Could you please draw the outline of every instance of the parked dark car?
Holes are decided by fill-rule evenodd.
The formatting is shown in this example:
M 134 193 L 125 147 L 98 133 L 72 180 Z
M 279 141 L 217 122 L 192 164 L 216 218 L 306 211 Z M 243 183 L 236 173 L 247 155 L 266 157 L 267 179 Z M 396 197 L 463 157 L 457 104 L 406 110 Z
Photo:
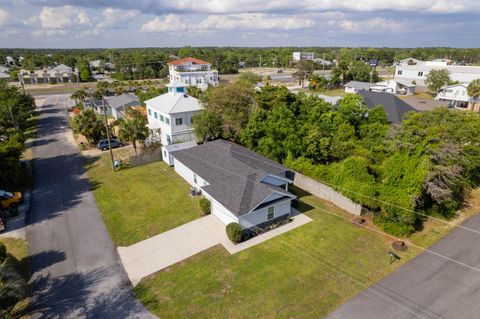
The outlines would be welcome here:
M 107 139 L 103 139 L 102 141 L 101 139 L 97 145 L 97 147 L 98 149 L 104 151 L 109 149 L 108 141 Z M 111 148 L 116 148 L 124 145 L 119 141 L 116 139 L 112 139 L 114 138 L 110 139 L 110 144 Z

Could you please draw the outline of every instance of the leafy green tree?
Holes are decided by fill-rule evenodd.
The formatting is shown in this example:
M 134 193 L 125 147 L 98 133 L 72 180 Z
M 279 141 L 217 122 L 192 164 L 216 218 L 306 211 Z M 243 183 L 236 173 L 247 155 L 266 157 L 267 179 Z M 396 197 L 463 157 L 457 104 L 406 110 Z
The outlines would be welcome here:
M 218 114 L 221 118 L 223 129 L 222 136 L 233 141 L 238 141 L 243 130 L 247 123 L 255 102 L 254 96 L 255 92 L 252 86 L 241 82 L 240 82 L 229 85 L 222 85 L 218 87 L 209 88 L 202 97 L 202 99 L 206 109 Z
M 127 114 L 129 118 L 125 119 L 118 120 L 119 130 L 120 139 L 129 141 L 134 146 L 135 155 L 137 155 L 137 141 L 144 141 L 148 136 L 147 119 L 141 114 L 135 110 L 129 110 Z
M 14 134 L 8 135 L 8 137 L 0 140 L 0 185 L 11 185 L 16 183 L 19 179 L 20 175 L 20 171 L 19 160 L 21 155 L 24 148 L 24 139 L 22 135 L 18 133 Z
M 360 125 L 367 117 L 368 113 L 368 109 L 364 102 L 363 97 L 359 95 L 355 94 L 348 94 L 340 100 L 338 110 L 341 115 L 357 130 Z
M 14 129 L 20 131 L 24 131 L 27 127 L 27 122 L 35 108 L 35 104 L 33 96 L 21 94 L 16 87 L 10 86 L 9 87 L 5 81 L 0 81 L 0 131 L 6 131 L 10 129 Z
M 147 91 L 145 92 L 139 92 L 137 95 L 139 99 L 140 102 L 143 103 L 147 100 L 151 99 L 160 95 L 167 93 L 167 88 L 165 87 L 159 88 L 153 87 L 149 87 Z
M 430 71 L 426 77 L 425 83 L 429 90 L 431 94 L 437 94 L 440 90 L 443 87 L 447 85 L 451 82 L 449 71 L 446 69 L 442 69 L 436 70 L 434 69 Z
M 80 81 L 83 82 L 87 82 L 91 81 L 92 77 L 92 73 L 88 61 L 84 60 L 82 60 L 79 64 L 78 66 L 79 72 Z
M 196 137 L 202 141 L 206 141 L 210 140 L 215 139 L 221 136 L 223 130 L 222 127 L 222 120 L 220 115 L 210 110 L 205 110 L 197 114 L 192 117 L 192 125 L 194 128 Z
M 299 85 L 303 86 L 306 79 L 310 78 L 314 71 L 316 67 L 315 62 L 311 61 L 302 60 L 297 63 L 297 70 L 293 75 L 298 81 Z
M 73 118 L 72 123 L 72 127 L 75 133 L 84 135 L 87 140 L 89 144 L 93 145 L 106 135 L 105 125 L 98 115 L 91 109 L 84 109 L 80 114 Z
M 258 83 L 262 81 L 262 77 L 252 72 L 243 72 L 245 73 L 241 73 L 239 77 L 235 80 L 238 82 L 243 83 L 247 83 L 245 84 L 250 85 L 254 86 Z

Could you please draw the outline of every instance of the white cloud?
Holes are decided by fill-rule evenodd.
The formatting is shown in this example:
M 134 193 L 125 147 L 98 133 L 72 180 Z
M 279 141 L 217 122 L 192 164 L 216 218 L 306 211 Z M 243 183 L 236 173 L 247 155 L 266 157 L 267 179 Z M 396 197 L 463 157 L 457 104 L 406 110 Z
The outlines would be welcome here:
M 0 9 L 0 26 L 5 26 L 9 24 L 11 20 L 11 18 L 8 12 L 4 10 Z
M 235 29 L 244 30 L 266 30 L 273 29 L 286 30 L 303 29 L 313 27 L 315 23 L 314 20 L 297 17 L 292 17 L 275 15 L 271 15 L 259 13 L 245 13 L 243 14 L 221 15 L 210 15 L 204 20 L 200 22 L 199 27 L 201 29 L 206 29 L 229 30 Z
M 87 14 L 85 10 L 81 9 L 68 5 L 61 7 L 43 7 L 40 13 L 39 18 L 40 26 L 45 29 L 65 29 L 82 27 L 87 26 L 91 23 L 90 19 Z
M 377 33 L 392 32 L 396 33 L 405 32 L 407 28 L 407 24 L 401 22 L 383 18 L 379 17 L 363 20 L 351 20 L 345 19 L 338 21 L 330 21 L 327 23 L 331 26 L 338 26 L 341 30 L 356 33 L 364 33 L 373 32 Z
M 136 10 L 123 10 L 110 7 L 105 9 L 102 13 L 101 21 L 97 24 L 96 28 L 100 28 L 117 29 L 126 28 L 131 20 L 140 14 L 140 11 Z
M 312 27 L 316 24 L 314 20 L 300 17 L 292 17 L 276 15 L 272 15 L 259 13 L 246 13 L 242 14 L 220 15 L 210 15 L 198 23 L 188 23 L 183 20 L 181 16 L 174 14 L 169 14 L 161 17 L 157 17 L 144 24 L 141 29 L 144 32 L 179 32 L 188 30 L 197 32 L 201 31 L 216 30 L 270 30 L 274 29 L 281 30 L 288 30 L 303 29 Z
M 188 29 L 189 25 L 179 16 L 175 14 L 169 14 L 164 16 L 155 18 L 149 21 L 142 26 L 141 31 L 146 32 L 175 32 L 184 31 Z

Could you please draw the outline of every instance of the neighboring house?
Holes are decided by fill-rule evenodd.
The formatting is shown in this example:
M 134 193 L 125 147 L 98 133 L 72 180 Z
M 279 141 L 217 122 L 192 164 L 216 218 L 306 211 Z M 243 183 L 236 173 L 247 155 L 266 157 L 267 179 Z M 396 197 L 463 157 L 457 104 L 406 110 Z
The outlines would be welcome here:
M 316 58 L 312 60 L 315 62 L 315 63 L 320 65 L 324 67 L 329 67 L 333 66 L 333 62 L 319 58 Z
M 416 85 L 409 81 L 400 79 L 398 80 L 389 80 L 375 83 L 374 85 L 370 87 L 370 90 L 376 92 L 382 92 L 401 95 L 415 95 L 415 89 Z
M 344 85 L 346 94 L 347 93 L 356 93 L 362 90 L 370 90 L 370 89 L 373 85 L 372 83 L 355 81 L 350 81 Z
M 219 84 L 218 75 L 218 70 L 212 70 L 211 63 L 190 57 L 188 57 L 168 62 L 169 70 L 169 77 L 170 83 L 174 83 L 178 82 L 187 86 L 196 86 L 202 89 L 206 89 L 210 85 L 215 86 Z
M 397 124 L 402 122 L 404 115 L 408 112 L 412 111 L 416 112 L 418 111 L 395 95 L 387 93 L 374 92 L 370 91 L 362 90 L 357 93 L 363 97 L 365 102 L 368 108 L 373 108 L 377 106 L 383 106 L 389 121 L 392 124 Z
M 294 62 L 297 62 L 303 60 L 309 61 L 313 61 L 314 59 L 314 52 L 293 52 L 292 54 L 292 58 Z
M 211 213 L 226 225 L 232 222 L 238 222 L 242 228 L 249 228 L 291 216 L 291 201 L 297 197 L 288 191 L 288 185 L 293 182 L 285 176 L 289 169 L 239 145 L 222 140 L 216 140 L 194 147 L 169 153 L 174 159 L 174 170 L 193 187 L 202 193 L 211 203 Z
M 79 78 L 78 71 L 71 68 L 63 64 L 61 64 L 51 68 L 44 68 L 40 70 L 35 70 L 33 73 L 28 70 L 20 70 L 19 75 L 18 73 L 19 80 L 22 84 L 33 83 L 48 83 L 55 82 L 59 83 L 64 82 L 73 82 L 75 78 L 78 83 Z
M 89 61 L 89 64 L 90 68 L 94 68 L 96 69 L 100 67 L 101 61 L 102 60 L 92 60 L 94 61 Z
M 474 80 L 480 78 L 480 66 L 472 66 L 450 65 L 448 61 L 425 61 L 425 64 L 409 65 L 402 65 L 396 66 L 394 79 L 397 80 L 415 81 L 416 85 L 425 86 L 425 81 L 430 71 L 444 69 L 448 70 L 452 81 L 457 81 L 461 83 L 469 83 Z
M 111 115 L 116 121 L 121 118 L 125 118 L 125 115 L 128 110 L 134 107 L 140 106 L 141 104 L 138 98 L 135 94 L 129 93 L 125 93 L 118 96 L 109 96 L 105 97 L 105 101 L 107 108 L 107 113 Z
M 167 85 L 168 89 L 168 93 L 155 97 L 144 102 L 147 108 L 148 127 L 151 129 L 151 139 L 160 141 L 164 145 L 189 141 L 196 141 L 192 124 L 192 116 L 200 112 L 203 108 L 199 100 L 191 96 L 187 95 L 187 89 L 185 85 L 178 83 L 172 83 Z
M 443 87 L 441 91 L 438 94 L 435 99 L 442 101 L 448 101 L 451 106 L 459 108 L 467 108 L 471 97 L 467 94 L 468 83 L 462 83 L 460 84 L 456 84 Z
M 10 78 L 9 69 L 9 68 L 0 65 L 0 79 L 8 79 Z

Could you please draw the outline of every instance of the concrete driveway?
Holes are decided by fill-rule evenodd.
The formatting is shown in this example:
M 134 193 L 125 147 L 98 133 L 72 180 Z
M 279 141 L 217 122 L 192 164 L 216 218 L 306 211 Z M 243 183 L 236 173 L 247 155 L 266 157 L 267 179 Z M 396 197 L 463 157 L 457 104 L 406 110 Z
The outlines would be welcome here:
M 119 247 L 118 251 L 131 282 L 135 285 L 144 277 L 170 266 L 216 245 L 220 244 L 231 254 L 236 253 L 249 248 L 274 237 L 312 221 L 308 216 L 301 214 L 295 214 L 293 221 L 287 224 L 239 244 L 235 245 L 227 237 L 224 224 L 213 215 L 206 216 L 183 225 L 128 247 Z
M 92 192 L 92 188 L 83 166 L 84 162 L 75 145 L 67 123 L 67 95 L 49 95 L 39 110 L 38 130 L 34 142 L 33 174 L 34 178 L 30 212 L 27 221 L 27 236 L 30 246 L 30 258 L 32 270 L 31 287 L 32 296 L 31 305 L 34 318 L 155 318 L 137 301 L 125 271 L 100 215 Z
M 376 284 L 370 287 L 340 307 L 326 318 L 331 319 L 383 319 L 387 318 L 398 319 L 424 318 L 459 319 L 480 319 L 480 234 L 458 228 L 429 249 L 437 253 L 465 264 L 464 266 L 433 254 L 425 252 L 400 268 L 395 272 Z M 466 221 L 463 225 L 480 232 L 480 215 Z

